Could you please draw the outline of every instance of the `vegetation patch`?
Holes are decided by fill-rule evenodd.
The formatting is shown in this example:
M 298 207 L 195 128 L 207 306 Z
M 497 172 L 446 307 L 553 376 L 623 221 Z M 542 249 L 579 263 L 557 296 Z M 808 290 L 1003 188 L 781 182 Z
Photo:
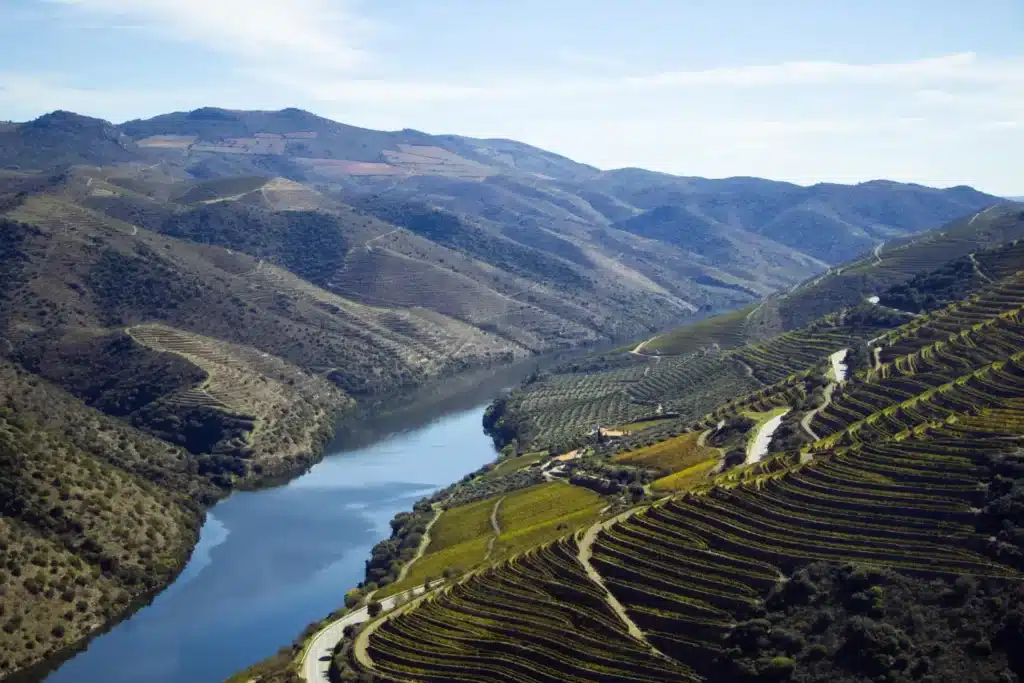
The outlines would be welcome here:
M 717 462 L 717 454 L 682 470 L 656 480 L 650 485 L 653 490 L 659 492 L 678 492 L 690 490 L 707 482 Z
M 560 482 L 550 482 L 512 493 L 506 496 L 499 509 L 498 521 L 501 531 L 494 548 L 494 557 L 508 557 L 568 534 L 595 521 L 605 504 L 601 496 L 587 489 Z
M 721 452 L 716 448 L 700 445 L 701 435 L 697 433 L 690 433 L 656 443 L 649 446 L 617 455 L 613 458 L 615 462 L 645 466 L 658 470 L 663 473 L 669 474 L 686 470 L 704 461 L 717 459 Z
M 680 356 L 690 354 L 711 347 L 729 349 L 743 345 L 746 341 L 747 317 L 755 309 L 750 307 L 713 317 L 705 320 L 681 327 L 653 338 L 644 344 L 642 353 Z

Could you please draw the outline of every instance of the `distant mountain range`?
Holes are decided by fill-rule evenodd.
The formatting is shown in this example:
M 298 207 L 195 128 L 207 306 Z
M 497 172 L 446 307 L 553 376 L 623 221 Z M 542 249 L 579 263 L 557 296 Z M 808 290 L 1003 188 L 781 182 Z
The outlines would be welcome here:
M 241 435 L 266 416 L 265 400 L 192 396 L 193 368 L 243 364 L 257 376 L 284 383 L 291 408 L 308 395 L 329 396 L 315 382 L 324 377 L 347 395 L 362 398 L 477 365 L 605 340 L 633 338 L 666 328 L 696 314 L 735 308 L 815 277 L 835 264 L 996 204 L 999 199 L 964 186 L 942 190 L 885 181 L 806 187 L 754 178 L 708 180 L 630 169 L 603 171 L 519 142 L 430 135 L 412 130 L 384 132 L 352 127 L 297 110 L 250 112 L 206 108 L 117 125 L 64 111 L 0 128 L 0 212 L 18 224 L 5 230 L 7 278 L 0 328 L 7 355 L 109 413 L 127 417 L 165 439 L 169 434 L 195 452 L 235 452 Z M 169 425 L 166 413 L 190 416 L 197 406 L 231 418 L 186 433 Z M 94 382 L 99 367 L 124 369 L 118 381 Z M 167 372 L 165 350 L 179 349 L 186 364 Z M 267 354 L 288 366 L 252 364 L 252 353 Z M 272 452 L 277 435 L 264 446 L 250 440 L 244 449 Z
M 999 201 L 965 186 L 944 190 L 880 181 L 851 186 L 824 184 L 807 187 L 752 178 L 717 180 L 673 176 L 636 169 L 603 171 L 516 141 L 428 135 L 414 130 L 383 132 L 343 125 L 294 108 L 270 113 L 203 108 L 118 125 L 62 111 L 0 129 L 0 165 L 10 169 L 37 169 L 78 164 L 110 167 L 104 174 L 112 182 L 158 202 L 174 198 L 188 205 L 220 199 L 259 205 L 259 210 L 308 209 L 332 211 L 340 201 L 486 263 L 494 260 L 479 245 L 497 246 L 547 269 L 544 278 L 521 264 L 491 263 L 539 282 L 551 282 L 551 269 L 591 284 L 569 288 L 599 302 L 610 298 L 631 300 L 629 308 L 653 309 L 612 331 L 592 318 L 581 322 L 602 332 L 633 332 L 701 308 L 730 306 L 792 284 L 832 264 L 848 260 L 886 240 L 933 227 Z M 286 179 L 303 184 L 268 204 L 259 182 L 233 194 L 235 185 L 222 183 L 175 195 L 169 188 L 199 181 L 241 177 Z M 118 193 L 105 204 L 125 204 L 133 199 Z

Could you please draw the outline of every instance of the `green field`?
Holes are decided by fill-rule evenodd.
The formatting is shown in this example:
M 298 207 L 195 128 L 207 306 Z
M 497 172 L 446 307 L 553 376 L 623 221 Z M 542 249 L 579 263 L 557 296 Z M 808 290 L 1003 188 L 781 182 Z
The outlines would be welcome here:
M 521 490 L 506 496 L 499 510 L 499 524 L 502 532 L 494 546 L 494 558 L 509 557 L 528 549 L 566 535 L 577 529 L 588 526 L 596 520 L 605 503 L 599 495 L 589 490 L 560 482 L 550 482 Z
M 693 489 L 708 481 L 710 474 L 717 462 L 717 458 L 713 457 L 701 461 L 684 469 L 656 480 L 651 485 L 652 490 L 657 493 L 675 493 Z
M 543 461 L 548 455 L 547 451 L 539 451 L 541 452 L 527 453 L 520 456 L 505 459 L 499 463 L 491 470 L 481 477 L 482 480 L 492 479 L 518 471 L 529 467 L 535 463 Z
M 626 432 L 633 433 L 642 431 L 654 427 L 664 425 L 672 421 L 669 417 L 662 419 L 653 419 L 629 423 L 616 427 L 616 429 Z
M 475 568 L 488 560 L 492 561 L 513 555 L 534 546 L 565 535 L 596 520 L 603 503 L 601 497 L 589 490 L 559 482 L 551 482 L 520 490 L 507 495 L 488 498 L 444 511 L 430 531 L 430 542 L 424 555 L 410 566 L 405 579 L 378 590 L 377 597 L 384 597 L 420 585 L 428 578 L 439 578 L 446 569 L 460 573 Z M 495 539 L 490 519 L 495 505 L 500 500 L 498 520 L 502 534 Z M 490 559 L 487 551 L 494 541 Z
M 717 344 L 721 348 L 726 349 L 741 346 L 745 341 L 747 316 L 755 309 L 751 306 L 740 310 L 720 315 L 689 325 L 681 327 L 653 338 L 644 345 L 642 353 L 647 354 L 676 355 L 686 355 Z

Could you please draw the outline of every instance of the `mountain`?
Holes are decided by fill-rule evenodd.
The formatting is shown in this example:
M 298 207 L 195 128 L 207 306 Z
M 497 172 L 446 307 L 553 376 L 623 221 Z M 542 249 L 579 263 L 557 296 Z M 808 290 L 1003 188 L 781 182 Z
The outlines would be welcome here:
M 296 110 L 244 112 L 208 108 L 117 125 L 64 111 L 0 128 L 0 479 L 4 565 L 0 677 L 71 644 L 172 579 L 188 556 L 204 507 L 237 488 L 276 480 L 310 466 L 338 420 L 354 415 L 353 408 L 466 370 L 571 347 L 647 336 L 694 318 L 748 306 L 735 345 L 798 326 L 848 295 L 850 274 L 862 271 L 872 287 L 908 284 L 892 300 L 927 303 L 915 276 L 942 258 L 954 258 L 1017 235 L 1012 210 L 969 188 L 941 190 L 885 182 L 806 188 L 763 180 L 682 178 L 633 169 L 602 171 L 518 142 L 359 129 Z M 769 372 L 752 360 L 726 365 L 715 396 L 738 395 Z M 630 400 L 617 389 L 574 417 L 584 420 Z M 667 360 L 664 367 L 681 371 L 664 385 L 677 388 L 716 376 L 708 367 L 693 375 Z M 659 386 L 652 384 L 640 398 L 645 412 L 657 409 Z M 965 216 L 958 225 L 933 234 L 922 230 Z M 836 266 L 850 254 L 868 253 L 859 265 Z M 697 411 L 708 394 L 694 394 L 686 405 Z
M 216 179 L 243 176 L 283 177 L 310 186 L 349 204 L 357 201 L 417 203 L 446 210 L 529 248 L 562 251 L 565 258 L 593 271 L 596 280 L 614 276 L 646 297 L 660 290 L 695 308 L 735 304 L 731 292 L 766 293 L 827 264 L 840 263 L 891 238 L 928 229 L 996 202 L 996 198 L 963 187 L 941 190 L 879 180 L 850 187 L 827 184 L 805 187 L 753 178 L 709 179 L 673 176 L 636 169 L 603 171 L 515 141 L 428 134 L 412 130 L 385 132 L 352 127 L 296 109 L 260 112 L 206 108 L 115 125 L 75 116 L 75 125 L 59 126 L 48 134 L 64 136 L 64 145 L 82 163 L 138 162 L 120 165 L 118 172 L 132 180 Z M 733 249 L 697 258 L 675 239 L 665 239 L 666 231 L 731 232 L 734 242 L 745 240 L 758 247 L 740 251 L 748 257 L 765 248 L 770 257 L 748 266 Z M 48 116 L 0 134 L 0 165 L 28 168 L 25 150 L 33 148 L 26 139 Z M 632 218 L 653 210 L 674 211 L 673 225 L 663 224 L 658 240 L 624 229 Z M 700 279 L 727 284 L 724 292 Z M 651 220 L 665 224 L 665 214 L 655 214 Z M 58 112 L 60 120 L 74 116 Z M 95 147 L 95 159 L 85 162 Z

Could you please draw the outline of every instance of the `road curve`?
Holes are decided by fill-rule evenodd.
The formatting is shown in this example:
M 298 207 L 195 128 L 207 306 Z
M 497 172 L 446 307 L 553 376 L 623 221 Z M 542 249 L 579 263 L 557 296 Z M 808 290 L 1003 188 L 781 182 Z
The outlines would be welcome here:
M 748 445 L 745 464 L 751 464 L 759 462 L 768 452 L 772 437 L 780 425 L 784 417 L 791 411 L 788 407 L 786 410 L 766 421 L 759 429 L 754 438 Z
M 360 624 L 369 620 L 368 607 L 362 607 L 345 615 L 326 626 L 314 636 L 306 650 L 300 663 L 300 671 L 303 678 L 309 683 L 330 683 L 328 673 L 332 653 L 343 637 L 345 628 L 350 625 Z M 391 611 L 399 601 L 421 595 L 424 591 L 424 586 L 418 586 L 407 591 L 379 600 L 383 612 Z M 431 588 L 443 583 L 442 578 L 431 583 Z

